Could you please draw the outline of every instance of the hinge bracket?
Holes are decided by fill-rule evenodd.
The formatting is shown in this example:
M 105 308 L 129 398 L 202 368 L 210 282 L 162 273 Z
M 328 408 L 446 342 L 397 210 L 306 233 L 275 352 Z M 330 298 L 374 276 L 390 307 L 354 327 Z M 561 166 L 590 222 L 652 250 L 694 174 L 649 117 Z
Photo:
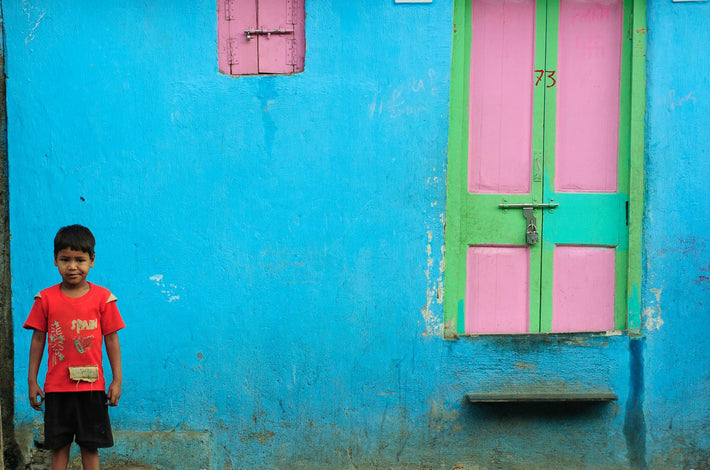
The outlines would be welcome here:
M 225 10 L 225 19 L 226 21 L 230 21 L 234 20 L 234 11 L 235 7 L 234 6 L 235 0 L 224 0 Z

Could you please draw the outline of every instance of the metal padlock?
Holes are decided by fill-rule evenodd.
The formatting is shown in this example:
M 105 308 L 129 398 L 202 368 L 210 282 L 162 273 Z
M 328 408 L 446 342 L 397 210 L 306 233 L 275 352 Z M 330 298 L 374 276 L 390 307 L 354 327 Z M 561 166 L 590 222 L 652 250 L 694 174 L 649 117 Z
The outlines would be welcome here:
M 539 239 L 539 235 L 534 225 L 530 225 L 527 230 L 526 233 L 526 240 L 527 244 L 532 245 L 538 243 Z
M 533 213 L 533 208 L 523 208 L 523 213 L 525 217 L 527 222 L 526 227 L 526 242 L 529 246 L 535 244 L 539 242 L 539 234 L 536 227 L 536 219 Z

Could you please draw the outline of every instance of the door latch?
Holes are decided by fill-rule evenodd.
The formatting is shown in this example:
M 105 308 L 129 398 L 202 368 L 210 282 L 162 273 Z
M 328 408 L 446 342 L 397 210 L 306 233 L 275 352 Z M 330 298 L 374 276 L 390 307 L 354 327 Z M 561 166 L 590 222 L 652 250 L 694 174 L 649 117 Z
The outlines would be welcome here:
M 533 245 L 539 242 L 539 234 L 537 230 L 537 222 L 534 213 L 534 209 L 549 209 L 553 210 L 557 208 L 559 204 L 551 200 L 549 203 L 508 203 L 504 202 L 498 205 L 500 209 L 522 209 L 526 222 L 526 230 L 525 234 L 526 238 L 526 243 L 529 245 Z

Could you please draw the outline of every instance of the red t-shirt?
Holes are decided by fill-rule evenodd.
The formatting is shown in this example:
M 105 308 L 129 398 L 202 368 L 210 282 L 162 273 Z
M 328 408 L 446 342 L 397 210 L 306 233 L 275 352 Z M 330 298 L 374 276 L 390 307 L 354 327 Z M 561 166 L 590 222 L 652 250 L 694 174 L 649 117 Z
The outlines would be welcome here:
M 90 283 L 90 289 L 88 293 L 78 298 L 71 298 L 62 293 L 59 284 L 43 290 L 35 296 L 35 302 L 23 327 L 48 333 L 48 368 L 44 388 L 44 392 L 60 392 L 102 390 L 106 388 L 102 365 L 102 349 L 103 337 L 125 327 L 116 304 L 116 299 L 108 289 Z M 94 382 L 70 379 L 69 367 L 98 366 L 98 377 Z

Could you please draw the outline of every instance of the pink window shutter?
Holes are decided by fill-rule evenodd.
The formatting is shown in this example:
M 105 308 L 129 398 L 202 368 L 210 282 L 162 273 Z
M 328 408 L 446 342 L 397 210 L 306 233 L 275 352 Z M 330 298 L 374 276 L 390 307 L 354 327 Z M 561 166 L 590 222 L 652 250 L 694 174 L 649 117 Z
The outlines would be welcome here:
M 255 30 L 257 26 L 257 0 L 218 0 L 218 53 L 219 71 L 229 75 L 252 74 L 258 73 L 258 45 L 255 39 L 248 40 L 244 30 Z
M 259 0 L 258 9 L 258 15 L 259 29 L 268 33 L 259 35 L 259 73 L 294 73 L 303 71 L 305 51 L 305 33 L 304 26 L 305 14 L 303 0 Z

